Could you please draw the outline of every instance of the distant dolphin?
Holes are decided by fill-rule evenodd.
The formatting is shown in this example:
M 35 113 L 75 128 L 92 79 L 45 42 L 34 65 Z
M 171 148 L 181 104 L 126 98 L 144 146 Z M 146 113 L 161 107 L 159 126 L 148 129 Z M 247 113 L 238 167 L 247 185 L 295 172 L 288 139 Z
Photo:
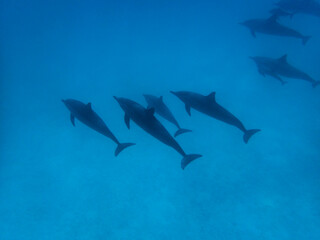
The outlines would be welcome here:
M 315 16 L 320 17 L 320 3 L 314 0 L 280 0 L 276 5 L 280 8 L 286 11 L 296 13 L 306 14 Z
M 134 143 L 120 143 L 117 139 L 109 129 L 100 117 L 93 111 L 91 107 L 91 103 L 85 104 L 77 100 L 71 99 L 65 99 L 67 100 L 62 100 L 62 101 L 69 110 L 71 114 L 70 115 L 70 120 L 74 127 L 75 125 L 75 118 L 76 118 L 80 121 L 94 130 L 107 137 L 114 141 L 118 146 L 117 147 L 115 151 L 115 156 L 117 156 L 121 151 L 130 146 L 135 145 Z
M 280 8 L 273 8 L 275 9 L 271 9 L 269 12 L 273 15 L 276 15 L 278 17 L 285 17 L 289 16 L 291 18 L 293 17 L 295 13 L 288 12 Z
M 284 26 L 277 22 L 278 15 L 273 15 L 269 18 L 267 19 L 254 19 L 246 21 L 240 24 L 245 26 L 249 28 L 253 37 L 256 37 L 256 32 L 270 35 L 287 37 L 291 37 L 301 39 L 304 46 L 307 43 L 310 38 L 310 36 L 305 36 L 295 30 L 292 29 Z
M 163 143 L 171 147 L 183 156 L 181 163 L 181 166 L 183 170 L 189 163 L 198 158 L 202 155 L 194 154 L 187 155 L 176 141 L 165 128 L 154 116 L 155 108 L 146 109 L 141 105 L 129 99 L 123 98 L 114 97 L 117 101 L 125 113 L 125 122 L 129 130 L 130 127 L 130 119 L 132 120 L 139 126 L 148 133 Z
M 241 122 L 240 120 L 239 120 L 227 110 L 221 106 L 216 102 L 215 96 L 215 92 L 213 92 L 207 96 L 202 95 L 197 93 L 185 91 L 181 91 L 175 92 L 171 91 L 171 93 L 178 97 L 185 104 L 185 108 L 188 114 L 191 116 L 190 108 L 193 108 L 198 111 L 214 118 L 221 121 L 234 126 L 240 129 L 244 134 L 243 139 L 246 144 L 251 137 L 251 136 L 260 131 L 260 129 L 247 130 Z
M 315 80 L 307 74 L 291 65 L 287 62 L 287 55 L 283 55 L 282 57 L 278 58 L 259 57 L 259 56 L 249 58 L 253 59 L 256 64 L 258 68 L 259 73 L 264 76 L 267 75 L 271 76 L 279 80 L 282 84 L 283 84 L 287 83 L 279 76 L 287 77 L 288 78 L 299 79 L 307 81 L 311 83 L 312 83 L 313 88 L 320 84 L 320 82 Z
M 181 134 L 189 132 L 191 132 L 191 130 L 186 129 L 182 129 L 175 118 L 172 113 L 163 101 L 163 97 L 161 95 L 159 98 L 155 96 L 146 94 L 143 95 L 148 105 L 147 109 L 148 108 L 154 108 L 156 113 L 167 120 L 175 125 L 178 129 L 175 134 L 174 136 L 176 137 Z

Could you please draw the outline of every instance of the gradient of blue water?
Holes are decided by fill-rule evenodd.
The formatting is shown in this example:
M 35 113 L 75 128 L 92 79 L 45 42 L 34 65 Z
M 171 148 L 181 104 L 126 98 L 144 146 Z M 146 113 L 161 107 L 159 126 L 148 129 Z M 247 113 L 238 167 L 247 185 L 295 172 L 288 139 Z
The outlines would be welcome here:
M 291 80 L 284 88 L 274 79 L 261 77 L 248 56 L 261 55 L 276 57 L 287 53 L 289 61 L 303 69 L 319 80 L 320 43 L 319 18 L 298 15 L 291 19 L 282 19 L 283 23 L 313 37 L 305 47 L 297 40 L 258 35 L 254 40 L 248 30 L 236 23 L 250 18 L 267 17 L 273 1 L 239 0 L 215 1 L 79 1 L 1 0 L 0 7 L 1 92 L 0 97 L 1 122 L 0 133 L 0 240 L 53 239 L 282 239 L 320 239 L 319 170 L 320 140 L 320 90 L 303 81 Z M 162 95 L 183 127 L 193 129 L 193 133 L 183 135 L 177 139 L 187 153 L 201 153 L 204 157 L 193 162 L 184 172 L 180 168 L 181 156 L 145 133 L 134 124 L 127 131 L 123 119 L 123 113 L 112 95 L 127 97 L 144 104 L 143 93 Z M 195 112 L 189 118 L 181 102 L 169 93 L 170 90 L 189 90 L 207 94 L 215 90 L 217 100 L 242 120 L 247 128 L 262 128 L 261 132 L 252 138 L 248 145 L 244 144 L 239 130 Z M 136 142 L 135 146 L 114 157 L 114 143 L 77 122 L 75 129 L 70 123 L 68 111 L 61 102 L 61 98 L 73 98 L 92 103 L 93 109 L 102 116 L 109 127 L 121 141 Z M 168 130 L 173 133 L 176 127 L 163 121 Z

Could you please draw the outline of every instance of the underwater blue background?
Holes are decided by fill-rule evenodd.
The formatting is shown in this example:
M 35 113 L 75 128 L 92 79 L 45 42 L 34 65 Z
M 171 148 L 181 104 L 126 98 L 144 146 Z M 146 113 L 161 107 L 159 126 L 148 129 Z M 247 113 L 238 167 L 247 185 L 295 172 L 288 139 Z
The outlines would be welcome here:
M 105 1 L 1 0 L 0 5 L 0 73 L 1 81 L 0 108 L 1 112 L 0 139 L 0 240 L 53 239 L 275 239 L 320 240 L 320 140 L 320 88 L 313 89 L 306 81 L 291 80 L 284 86 L 270 77 L 262 78 L 249 56 L 279 57 L 287 52 L 289 61 L 320 81 L 320 20 L 315 17 L 302 15 L 281 19 L 281 22 L 313 37 L 304 47 L 299 40 L 260 35 L 255 40 L 248 30 L 237 23 L 251 18 L 268 17 L 268 12 L 273 6 L 273 1 L 262 0 L 188 1 L 148 1 L 140 0 Z M 164 96 L 164 100 L 173 112 L 182 127 L 192 129 L 193 132 L 177 137 L 178 141 L 187 153 L 198 153 L 203 155 L 184 170 L 180 168 L 181 156 L 146 133 L 133 123 L 129 131 L 124 124 L 124 113 L 112 96 L 127 97 L 145 105 L 144 93 Z M 247 145 L 243 143 L 242 134 L 238 129 L 194 111 L 188 116 L 182 103 L 168 91 L 186 90 L 206 94 L 215 91 L 217 101 L 237 116 L 249 129 L 258 128 L 262 130 L 251 139 Z M 71 125 L 68 111 L 60 100 L 72 97 L 84 102 L 92 102 L 92 107 L 104 120 L 120 141 L 138 143 L 114 158 L 115 143 L 95 132 L 76 120 L 76 128 Z M 159 118 L 172 134 L 176 129 L 173 125 Z

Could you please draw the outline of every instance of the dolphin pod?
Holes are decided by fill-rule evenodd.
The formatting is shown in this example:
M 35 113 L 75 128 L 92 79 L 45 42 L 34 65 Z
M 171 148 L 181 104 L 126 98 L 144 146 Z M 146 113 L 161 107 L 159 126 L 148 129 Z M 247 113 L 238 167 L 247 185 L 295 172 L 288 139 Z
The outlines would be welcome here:
M 178 97 L 185 105 L 185 108 L 190 117 L 191 115 L 191 108 L 192 108 L 204 114 L 226 123 L 234 126 L 241 130 L 244 134 L 243 139 L 245 143 L 248 143 L 249 139 L 256 133 L 260 131 L 260 129 L 247 130 L 239 119 L 237 118 L 227 110 L 217 103 L 215 97 L 215 91 L 206 96 L 197 93 L 185 91 L 175 92 L 171 91 L 171 93 Z
M 63 102 L 70 112 L 70 119 L 73 126 L 75 126 L 75 118 L 77 119 L 89 127 L 103 135 L 109 138 L 117 144 L 117 147 L 115 151 L 115 156 L 117 156 L 121 151 L 130 146 L 135 145 L 134 143 L 120 143 L 116 137 L 114 135 L 109 129 L 100 117 L 92 110 L 91 103 L 85 104 L 77 100 L 71 99 L 62 100 L 62 103 Z
M 162 117 L 175 125 L 178 129 L 175 134 L 174 136 L 176 137 L 184 133 L 191 132 L 191 130 L 186 129 L 182 129 L 170 110 L 165 104 L 163 101 L 163 97 L 162 96 L 158 98 L 158 97 L 152 95 L 144 94 L 144 97 L 148 105 L 148 108 L 154 108 L 156 113 L 158 114 Z
M 170 134 L 162 124 L 154 117 L 155 109 L 151 108 L 148 109 L 139 104 L 138 103 L 126 98 L 122 98 L 114 97 L 121 107 L 125 113 L 125 121 L 126 125 L 130 130 L 130 120 L 134 121 L 135 123 L 145 131 L 157 139 L 161 142 L 171 147 L 176 150 L 180 154 L 181 154 L 183 158 L 181 162 L 181 168 L 184 169 L 191 162 L 196 159 L 201 157 L 203 155 L 195 154 L 188 154 L 188 156 L 176 141 Z
M 240 23 L 240 24 L 245 26 L 246 27 L 250 30 L 253 37 L 256 37 L 256 33 L 260 33 L 270 35 L 285 37 L 289 37 L 301 39 L 304 46 L 307 43 L 310 38 L 310 36 L 306 36 L 302 34 L 295 30 L 280 24 L 277 20 L 279 16 L 277 15 L 279 14 L 275 14 L 273 15 L 267 19 L 253 19 Z
M 131 120 L 146 132 L 161 142 L 175 150 L 183 157 L 181 161 L 181 168 L 184 169 L 193 161 L 203 156 L 199 154 L 186 154 L 179 144 L 175 139 L 154 115 L 156 112 L 165 119 L 171 122 L 178 127 L 178 129 L 175 136 L 192 130 L 182 129 L 167 106 L 163 102 L 162 96 L 159 98 L 152 95 L 144 95 L 144 96 L 147 102 L 148 106 L 147 108 L 134 101 L 126 98 L 114 97 L 114 98 L 124 112 L 124 120 L 128 129 L 130 129 L 130 122 Z M 196 93 L 188 92 L 172 92 L 186 103 L 186 108 L 189 114 L 191 107 L 210 116 L 235 126 L 244 132 L 244 140 L 246 144 L 251 136 L 260 130 L 256 129 L 252 130 L 247 130 L 239 120 L 225 109 L 216 103 L 214 97 L 214 93 L 213 93 L 206 97 Z M 62 101 L 70 112 L 70 119 L 73 126 L 75 126 L 75 119 L 77 119 L 92 129 L 109 138 L 115 142 L 118 145 L 115 152 L 116 157 L 121 151 L 130 146 L 135 145 L 134 143 L 120 143 L 101 118 L 92 110 L 91 103 L 85 104 L 77 100 L 71 99 L 62 100 Z
M 114 97 L 124 112 L 124 121 L 129 130 L 131 120 L 146 132 L 164 144 L 170 147 L 182 156 L 181 164 L 181 168 L 185 169 L 191 162 L 203 156 L 199 154 L 186 154 L 175 138 L 184 133 L 191 132 L 191 130 L 181 128 L 178 122 L 169 108 L 164 102 L 162 97 L 157 97 L 149 94 L 143 94 L 147 104 L 146 108 L 138 103 L 129 99 L 125 98 Z M 291 28 L 285 26 L 279 23 L 278 18 L 283 17 L 292 16 L 300 13 L 312 15 L 320 17 L 320 4 L 314 0 L 281 0 L 275 5 L 278 7 L 269 11 L 272 15 L 266 19 L 258 18 L 239 23 L 250 29 L 252 36 L 256 38 L 256 33 L 301 39 L 304 46 L 308 41 L 311 36 L 306 36 Z M 216 102 L 216 93 L 213 92 L 206 96 L 198 93 L 185 91 L 171 91 L 171 93 L 177 97 L 184 103 L 187 112 L 191 117 L 191 109 L 192 109 L 218 120 L 224 122 L 237 128 L 243 133 L 243 142 L 248 143 L 252 136 L 261 131 L 260 129 L 247 129 L 241 121 L 228 110 Z M 136 144 L 132 143 L 120 143 L 101 118 L 92 109 L 91 103 L 85 104 L 77 100 L 71 99 L 61 100 L 70 112 L 70 119 L 74 127 L 76 119 L 101 134 L 109 138 L 117 144 L 115 155 L 116 156 L 125 149 Z M 250 57 L 255 63 L 259 73 L 263 76 L 270 76 L 280 81 L 283 85 L 287 82 L 281 77 L 296 79 L 300 79 L 311 83 L 313 87 L 320 85 L 320 81 L 317 81 L 308 74 L 288 63 L 286 54 L 278 58 L 273 58 L 258 56 Z M 178 130 L 174 133 L 174 138 L 156 117 L 155 113 L 175 125 Z
M 261 57 L 258 56 L 254 57 L 250 57 L 256 64 L 258 68 L 259 73 L 263 76 L 268 75 L 275 78 L 280 81 L 283 85 L 287 82 L 280 77 L 281 76 L 294 79 L 299 79 L 307 81 L 311 83 L 313 87 L 319 86 L 320 82 L 315 80 L 306 73 L 289 64 L 287 61 L 287 55 L 285 54 L 279 58 L 275 58 Z

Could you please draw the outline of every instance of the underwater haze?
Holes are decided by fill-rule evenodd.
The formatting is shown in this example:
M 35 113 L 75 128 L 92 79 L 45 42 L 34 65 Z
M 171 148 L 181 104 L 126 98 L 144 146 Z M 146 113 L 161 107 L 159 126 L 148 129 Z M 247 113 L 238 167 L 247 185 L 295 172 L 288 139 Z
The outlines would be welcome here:
M 305 46 L 297 39 L 258 34 L 255 39 L 248 29 L 238 23 L 249 19 L 270 17 L 269 10 L 274 8 L 274 0 L 200 0 L 196 1 L 142 0 L 101 1 L 51 0 L 0 0 L 0 7 L 0 124 L 0 240 L 107 239 L 137 239 L 141 240 L 160 239 L 190 240 L 199 239 L 319 240 L 320 233 L 320 87 L 313 88 L 310 83 L 302 80 L 286 79 L 286 85 L 269 76 L 262 77 L 250 56 L 280 57 L 287 53 L 288 62 L 309 74 L 316 80 L 320 81 L 320 17 L 297 13 L 292 17 L 281 17 L 279 22 L 312 38 Z M 147 133 L 132 121 L 129 131 L 124 120 L 124 113 L 113 96 L 129 98 L 147 107 L 143 94 L 161 96 L 181 126 L 193 131 L 175 138 L 187 154 L 194 153 L 204 155 L 189 164 L 185 169 L 181 169 L 182 156 Z M 216 101 L 241 120 L 247 129 L 261 129 L 246 145 L 243 141 L 243 133 L 236 128 L 191 109 L 191 117 L 187 114 L 184 104 L 169 91 L 190 91 L 206 95 L 216 91 Z M 75 99 L 90 105 L 120 141 L 137 143 L 114 157 L 116 144 L 106 137 L 94 131 L 76 119 L 74 127 L 70 121 L 70 112 L 60 100 Z M 156 115 L 155 116 L 173 136 L 177 129 L 173 124 Z

